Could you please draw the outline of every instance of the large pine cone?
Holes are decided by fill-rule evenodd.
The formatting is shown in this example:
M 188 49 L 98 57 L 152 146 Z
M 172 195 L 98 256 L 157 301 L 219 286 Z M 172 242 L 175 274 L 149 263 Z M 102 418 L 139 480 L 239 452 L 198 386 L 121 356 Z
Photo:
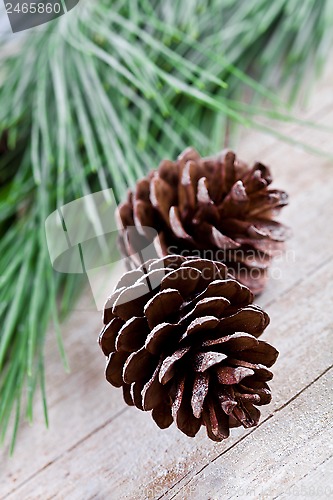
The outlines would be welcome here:
M 222 153 L 215 158 L 201 158 L 194 149 L 189 148 L 182 153 L 176 162 L 166 160 L 162 162 L 157 170 L 138 182 L 134 191 L 129 193 L 127 201 L 119 206 L 119 227 L 121 231 L 120 245 L 123 253 L 135 267 L 141 263 L 137 253 L 152 243 L 152 231 L 147 231 L 146 227 L 155 228 L 158 234 L 154 241 L 156 257 L 161 257 L 169 254 L 194 255 L 223 262 L 227 265 L 234 277 L 246 285 L 256 294 L 260 293 L 264 287 L 267 276 L 267 269 L 273 255 L 283 247 L 282 243 L 287 236 L 288 230 L 281 224 L 273 220 L 274 215 L 287 204 L 288 196 L 284 191 L 269 189 L 272 179 L 269 168 L 258 162 L 252 168 L 237 159 L 234 153 L 230 151 Z M 132 230 L 129 238 L 128 227 L 135 227 L 135 237 Z
M 251 304 L 253 296 L 249 289 L 229 276 L 223 264 L 202 259 L 186 258 L 175 255 L 149 261 L 137 269 L 124 274 L 106 303 L 104 314 L 104 327 L 99 338 L 100 346 L 107 357 L 106 378 L 113 386 L 122 387 L 125 402 L 142 410 L 152 410 L 152 417 L 160 428 L 166 428 L 174 421 L 180 430 L 189 436 L 195 436 L 202 424 L 206 426 L 208 436 L 215 441 L 220 441 L 228 437 L 230 427 L 240 426 L 251 427 L 258 423 L 260 413 L 256 406 L 267 404 L 271 401 L 270 390 L 266 382 L 272 378 L 272 374 L 267 368 L 274 364 L 278 354 L 277 350 L 269 344 L 258 339 L 269 322 L 268 316 L 260 307 Z

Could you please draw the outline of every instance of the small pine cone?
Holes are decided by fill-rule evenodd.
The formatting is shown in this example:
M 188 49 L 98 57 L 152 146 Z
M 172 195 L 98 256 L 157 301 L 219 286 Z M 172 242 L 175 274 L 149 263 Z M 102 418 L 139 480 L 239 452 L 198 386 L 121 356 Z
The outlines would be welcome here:
M 283 249 L 283 242 L 288 234 L 288 228 L 272 219 L 276 213 L 287 204 L 288 196 L 284 191 L 269 189 L 272 179 L 269 168 L 258 162 L 251 168 L 237 158 L 232 151 L 224 152 L 214 158 L 201 158 L 194 149 L 189 148 L 181 154 L 176 162 L 166 160 L 161 162 L 160 167 L 138 182 L 134 191 L 129 193 L 127 201 L 119 206 L 118 222 L 121 233 L 120 246 L 123 254 L 132 268 L 140 264 L 136 254 L 152 243 L 152 231 L 147 231 L 147 227 L 154 228 L 159 234 L 153 241 L 157 258 L 170 254 L 193 255 L 220 261 L 227 265 L 231 274 L 258 295 L 263 289 L 267 278 L 267 272 L 272 256 Z M 136 228 L 129 238 L 128 227 Z
M 215 441 L 220 441 L 228 437 L 230 428 L 242 425 L 247 428 L 258 424 L 260 413 L 256 406 L 268 404 L 272 398 L 267 382 L 273 375 L 267 368 L 273 365 L 278 355 L 277 350 L 268 343 L 257 339 L 269 323 L 269 316 L 259 307 L 252 304 L 253 296 L 249 289 L 232 278 L 223 264 L 207 260 L 172 255 L 159 259 L 153 259 L 135 269 L 124 274 L 106 303 L 104 311 L 104 327 L 99 338 L 100 346 L 107 357 L 106 378 L 114 387 L 122 387 L 125 402 L 145 411 L 152 410 L 152 417 L 160 428 L 168 428 L 174 420 L 179 429 L 188 436 L 195 436 L 202 424 L 206 426 L 208 436 Z

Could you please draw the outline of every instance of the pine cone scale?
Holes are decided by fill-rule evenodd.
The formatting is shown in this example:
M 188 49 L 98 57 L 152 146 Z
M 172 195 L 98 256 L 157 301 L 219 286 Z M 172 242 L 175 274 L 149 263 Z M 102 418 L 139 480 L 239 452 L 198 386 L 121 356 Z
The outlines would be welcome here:
M 194 416 L 199 419 L 202 414 L 204 402 L 209 390 L 209 372 L 204 372 L 202 373 L 197 373 L 194 380 L 193 389 L 191 400 L 191 405 Z
M 158 359 L 150 353 L 142 346 L 138 351 L 131 353 L 126 360 L 123 367 L 122 376 L 125 383 L 130 384 L 139 381 L 145 380 L 151 376 L 153 372 L 157 365 Z
M 142 347 L 145 343 L 146 337 L 149 331 L 146 318 L 140 317 L 133 317 L 120 327 L 117 336 L 115 340 L 115 349 L 118 351 L 123 351 L 132 352 L 136 351 Z
M 189 437 L 194 437 L 200 428 L 202 424 L 200 418 L 196 418 L 191 411 L 188 410 L 191 405 L 191 392 L 189 389 L 190 381 L 186 381 L 186 377 L 182 377 L 178 383 L 175 394 L 173 397 L 172 410 L 172 416 L 178 428 Z
M 162 323 L 153 328 L 153 329 L 147 337 L 145 344 L 145 348 L 152 354 L 158 355 L 159 353 L 172 346 L 176 344 L 179 339 L 181 335 L 182 330 L 180 326 L 176 324 L 170 323 Z
M 165 398 L 165 392 L 162 385 L 159 381 L 159 372 L 161 367 L 162 361 L 159 361 L 153 374 L 151 378 L 145 385 L 142 391 L 142 403 L 144 411 L 148 411 L 158 406 L 162 403 Z
M 175 351 L 172 355 L 165 358 L 161 366 L 159 375 L 159 379 L 160 383 L 164 385 L 168 383 L 172 379 L 176 372 L 175 364 L 190 351 L 190 347 L 183 347 Z
M 127 352 L 123 352 L 115 351 L 109 355 L 105 374 L 107 379 L 113 386 L 117 387 L 121 387 L 124 381 L 123 380 L 122 373 L 125 362 L 127 359 L 129 354 Z

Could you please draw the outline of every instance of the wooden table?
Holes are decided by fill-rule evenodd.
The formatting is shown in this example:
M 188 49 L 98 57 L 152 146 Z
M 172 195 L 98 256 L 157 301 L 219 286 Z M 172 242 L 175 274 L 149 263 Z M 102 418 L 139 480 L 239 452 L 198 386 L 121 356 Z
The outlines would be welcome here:
M 235 429 L 228 440 L 222 443 L 214 443 L 208 440 L 203 428 L 195 439 L 186 437 L 173 426 L 163 431 L 159 430 L 149 415 L 124 405 L 120 391 L 110 387 L 104 379 L 104 359 L 96 342 L 101 316 L 92 306 L 87 292 L 63 329 L 71 370 L 70 374 L 65 373 L 61 364 L 53 335 L 49 335 L 46 350 L 47 380 L 50 421 L 49 431 L 44 427 L 41 403 L 37 402 L 33 428 L 25 425 L 21 428 L 14 457 L 8 459 L 8 450 L 4 449 L 0 464 L 1 476 L 0 497 L 11 499 L 132 499 L 161 498 L 165 499 L 278 498 L 333 498 L 332 425 L 333 235 L 333 160 L 316 156 L 258 132 L 247 132 L 241 139 L 237 151 L 241 157 L 250 161 L 259 159 L 272 167 L 276 186 L 287 190 L 291 197 L 291 204 L 284 212 L 282 219 L 292 227 L 294 234 L 284 258 L 274 263 L 268 288 L 258 301 L 271 315 L 271 323 L 264 337 L 279 349 L 280 355 L 274 369 L 275 376 L 272 382 L 273 402 L 264 408 L 259 426 L 251 430 Z M 310 105 L 301 115 L 321 125 L 333 126 L 332 63 L 321 82 L 317 84 Z M 279 132 L 333 153 L 332 132 L 289 123 L 279 127 Z

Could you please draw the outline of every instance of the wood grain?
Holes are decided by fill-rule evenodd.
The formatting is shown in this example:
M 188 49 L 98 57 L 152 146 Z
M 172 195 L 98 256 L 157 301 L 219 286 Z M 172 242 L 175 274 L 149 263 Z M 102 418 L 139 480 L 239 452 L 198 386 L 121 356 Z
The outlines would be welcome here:
M 275 498 L 283 499 L 284 500 L 297 497 L 326 498 L 332 498 L 333 494 L 332 476 L 333 466 L 333 457 L 325 460 L 317 466 L 306 472 L 302 479 L 298 480 L 296 479 L 293 485 L 288 489 L 282 486 L 279 494 Z
M 331 425 L 333 396 L 330 385 L 333 370 L 329 370 L 320 376 L 289 403 L 283 406 L 273 417 L 268 419 L 227 453 L 223 453 L 213 462 L 196 474 L 187 483 L 176 495 L 169 497 L 179 500 L 186 498 L 196 499 L 209 498 L 274 498 L 282 493 L 297 496 L 297 480 L 301 479 L 330 458 L 333 453 L 333 429 Z M 313 486 L 313 496 L 303 486 L 302 495 L 317 498 L 316 491 L 321 491 L 319 485 Z M 327 445 L 322 447 L 323 441 L 327 441 Z

